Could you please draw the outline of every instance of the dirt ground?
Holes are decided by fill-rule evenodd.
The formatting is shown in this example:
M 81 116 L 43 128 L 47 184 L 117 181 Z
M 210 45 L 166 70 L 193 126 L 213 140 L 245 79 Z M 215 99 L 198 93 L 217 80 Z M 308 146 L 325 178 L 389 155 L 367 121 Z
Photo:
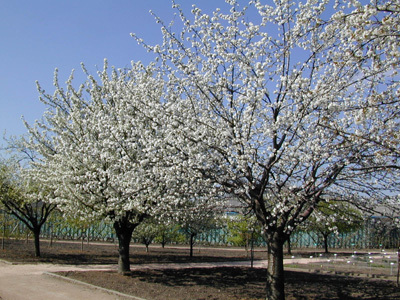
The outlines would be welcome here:
M 150 246 L 150 250 L 147 254 L 143 246 L 133 246 L 131 251 L 132 273 L 128 276 L 123 276 L 109 271 L 63 272 L 59 274 L 99 286 L 146 299 L 172 299 L 176 300 L 193 299 L 221 300 L 236 299 L 247 300 L 264 299 L 265 291 L 265 269 L 260 268 L 234 267 L 226 267 L 179 269 L 175 268 L 167 269 L 135 269 L 135 266 L 152 263 L 174 263 L 227 261 L 244 260 L 248 259 L 247 253 L 242 249 L 234 249 L 196 248 L 193 259 L 189 257 L 189 249 L 179 247 L 168 247 L 164 249 L 160 247 Z M 400 289 L 395 286 L 395 281 L 328 274 L 320 274 L 304 272 L 300 271 L 285 271 L 287 300 L 300 299 L 318 300 L 339 299 L 400 299 Z M 66 243 L 58 241 L 51 246 L 49 242 L 42 242 L 42 258 L 33 257 L 32 242 L 7 240 L 5 245 L 5 249 L 0 251 L 0 259 L 23 263 L 44 262 L 62 264 L 116 264 L 117 258 L 117 246 L 112 244 L 94 244 Z M 255 255 L 256 259 L 265 259 L 266 255 L 265 251 L 257 251 Z

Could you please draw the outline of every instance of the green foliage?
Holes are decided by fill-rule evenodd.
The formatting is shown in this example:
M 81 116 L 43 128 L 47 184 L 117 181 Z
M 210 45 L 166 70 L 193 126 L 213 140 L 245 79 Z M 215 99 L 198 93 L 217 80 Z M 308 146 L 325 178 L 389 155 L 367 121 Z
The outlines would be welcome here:
M 15 220 L 9 215 L 4 211 L 6 210 L 0 210 L 0 222 L 1 226 L 0 231 L 1 229 L 1 235 L 3 239 L 6 238 L 8 238 L 13 235 L 14 231 L 13 229 L 14 227 Z
M 258 222 L 253 218 L 249 216 L 237 215 L 227 219 L 226 223 L 229 234 L 228 235 L 227 242 L 235 246 L 245 247 L 248 248 L 251 242 L 258 243 L 262 238 L 261 232 L 261 228 Z
M 307 228 L 314 231 L 319 232 L 322 234 L 327 234 L 335 232 L 340 233 L 347 233 L 352 232 L 362 227 L 363 223 L 363 218 L 360 211 L 354 207 L 345 202 L 340 202 L 332 200 L 333 201 L 320 202 L 316 208 L 315 214 L 310 217 L 306 224 Z
M 147 251 L 150 244 L 154 242 L 160 243 L 164 247 L 168 243 L 175 243 L 182 244 L 185 240 L 185 236 L 179 232 L 179 226 L 172 224 L 161 224 L 156 220 L 151 218 L 147 219 L 135 228 L 132 236 L 134 240 L 141 243 L 145 245 Z
M 185 236 L 181 233 L 179 231 L 179 226 L 175 224 L 159 224 L 158 226 L 157 235 L 154 240 L 154 242 L 159 243 L 164 247 L 165 245 L 169 243 L 182 244 L 185 242 Z
M 34 177 L 29 177 L 26 169 L 22 168 L 19 161 L 15 160 L 11 160 L 8 162 L 1 162 L 0 167 L 0 201 L 4 210 L 22 221 L 33 234 L 35 247 L 35 256 L 40 257 L 40 233 L 43 225 L 51 213 L 57 207 L 50 201 L 52 194 L 38 183 Z
M 300 230 L 314 232 L 322 238 L 324 244 L 325 252 L 328 252 L 328 239 L 331 234 L 336 233 L 348 233 L 353 232 L 361 228 L 364 224 L 363 218 L 361 212 L 346 202 L 342 202 L 332 200 L 328 201 L 320 202 L 316 208 L 314 214 L 301 226 Z
M 157 235 L 158 233 L 158 228 L 157 224 L 154 220 L 150 219 L 147 219 L 137 226 L 134 231 L 132 237 L 135 240 L 137 240 L 148 247 L 153 241 Z
M 44 233 L 47 237 L 52 238 L 61 239 L 83 239 L 101 241 L 109 241 L 113 240 L 114 236 L 113 234 L 114 230 L 111 223 L 103 221 L 93 221 L 83 220 L 78 217 L 74 218 L 72 216 L 66 217 L 61 211 L 57 210 L 50 215 L 47 224 L 44 229 Z
M 186 236 L 189 240 L 192 237 L 196 236 L 199 234 L 215 228 L 216 221 L 215 216 L 208 216 L 210 217 L 204 216 L 195 216 L 190 219 L 186 221 L 179 224 L 180 229 Z
M 17 171 L 15 164 L 4 162 L 0 162 L 0 201 L 2 208 L 8 210 L 8 202 L 17 202 L 21 205 L 23 201 L 23 198 L 21 194 L 20 187 L 18 182 Z

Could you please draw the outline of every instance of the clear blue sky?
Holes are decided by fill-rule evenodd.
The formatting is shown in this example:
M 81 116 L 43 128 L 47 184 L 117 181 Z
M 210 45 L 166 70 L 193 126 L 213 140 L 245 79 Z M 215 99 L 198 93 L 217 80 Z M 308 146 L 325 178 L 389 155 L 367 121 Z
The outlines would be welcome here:
M 133 31 L 150 43 L 157 43 L 161 41 L 160 27 L 149 13 L 150 8 L 168 23 L 175 17 L 170 0 L 0 0 L 0 127 L 1 141 L 5 129 L 8 135 L 19 135 L 27 132 L 21 120 L 21 115 L 31 124 L 43 114 L 44 108 L 39 100 L 35 82 L 38 80 L 44 89 L 51 94 L 54 90 L 52 85 L 54 69 L 58 67 L 60 74 L 60 82 L 65 82 L 72 69 L 76 69 L 76 74 L 81 74 L 80 63 L 84 62 L 87 68 L 93 73 L 102 68 L 104 58 L 109 59 L 109 64 L 118 67 L 129 66 L 131 60 L 147 62 L 150 55 L 129 35 Z M 177 0 L 185 9 L 189 9 L 193 3 L 207 11 L 226 5 L 224 0 Z

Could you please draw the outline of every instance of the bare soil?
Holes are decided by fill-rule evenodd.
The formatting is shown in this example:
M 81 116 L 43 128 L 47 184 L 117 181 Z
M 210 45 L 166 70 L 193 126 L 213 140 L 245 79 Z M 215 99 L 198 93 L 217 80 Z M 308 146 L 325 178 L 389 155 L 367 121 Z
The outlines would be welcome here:
M 150 252 L 146 253 L 145 248 L 139 245 L 132 247 L 131 253 L 132 273 L 128 276 L 123 276 L 113 272 L 97 271 L 75 272 L 64 272 L 59 274 L 99 286 L 146 299 L 172 299 L 177 300 L 192 299 L 225 300 L 231 299 L 252 300 L 264 299 L 266 270 L 261 268 L 229 267 L 178 269 L 145 269 L 135 270 L 135 265 L 153 263 L 171 263 L 204 262 L 244 260 L 248 259 L 248 254 L 242 249 L 196 248 L 193 259 L 189 257 L 189 249 L 180 247 L 168 247 L 164 249 L 160 247 L 150 246 Z M 347 299 L 400 299 L 400 290 L 392 280 L 387 280 L 308 272 L 300 270 L 285 272 L 286 295 L 288 300 L 299 299 L 320 300 Z M 6 240 L 5 249 L 0 251 L 0 258 L 15 262 L 24 263 L 44 262 L 62 264 L 117 264 L 117 246 L 113 244 L 94 244 L 67 243 L 58 241 L 50 246 L 49 242 L 42 242 L 42 258 L 33 257 L 33 242 Z M 254 254 L 256 259 L 266 259 L 266 251 L 258 251 Z

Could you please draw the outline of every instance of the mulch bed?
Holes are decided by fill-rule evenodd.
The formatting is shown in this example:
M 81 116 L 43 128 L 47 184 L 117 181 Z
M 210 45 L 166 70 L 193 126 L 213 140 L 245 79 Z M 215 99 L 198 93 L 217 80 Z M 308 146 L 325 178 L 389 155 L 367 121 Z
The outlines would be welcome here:
M 173 300 L 206 299 L 225 300 L 232 299 L 253 300 L 265 299 L 265 269 L 259 269 L 224 267 L 225 268 L 177 269 L 135 271 L 129 276 L 123 276 L 113 272 L 64 272 L 62 275 L 79 280 L 146 299 L 163 300 L 169 299 Z M 375 280 L 359 278 L 353 278 L 331 275 L 324 275 L 302 272 L 286 272 L 286 300 L 303 299 L 313 300 L 356 299 L 400 299 L 400 290 L 390 281 Z

